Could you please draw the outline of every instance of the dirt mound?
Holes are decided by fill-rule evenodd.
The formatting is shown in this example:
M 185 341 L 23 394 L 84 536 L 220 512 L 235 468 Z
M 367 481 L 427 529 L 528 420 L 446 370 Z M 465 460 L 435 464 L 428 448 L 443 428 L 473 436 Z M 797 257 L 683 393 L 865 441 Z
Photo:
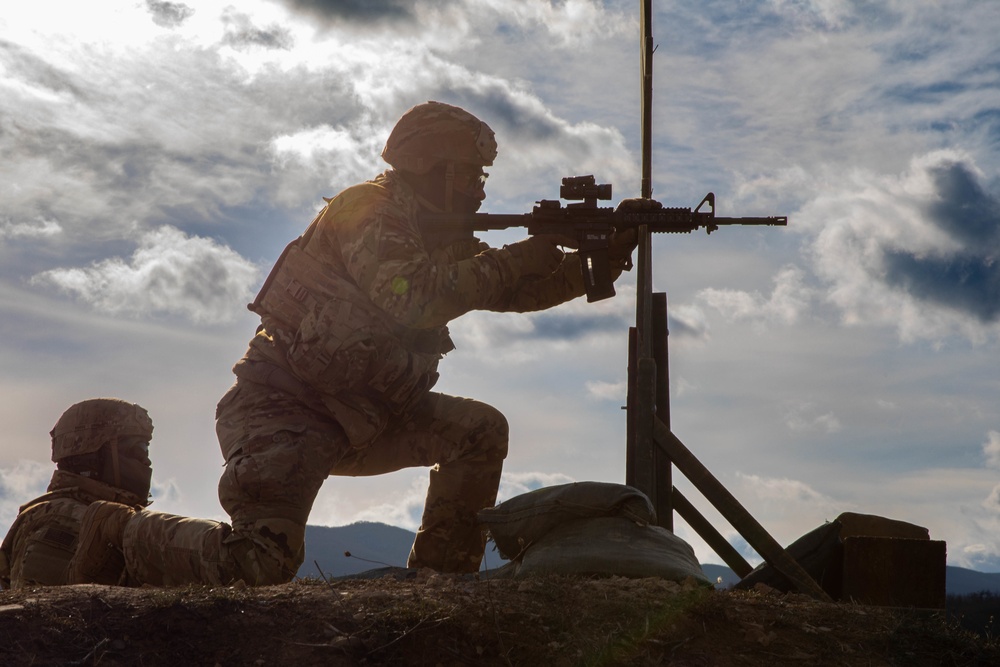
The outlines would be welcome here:
M 946 623 L 942 614 L 816 602 L 801 595 L 711 590 L 692 582 L 682 584 L 656 579 L 589 579 L 556 577 L 527 580 L 483 580 L 427 574 L 415 578 L 333 581 L 305 580 L 274 587 L 128 589 L 88 585 L 0 592 L 0 663 L 7 665 L 432 665 L 779 665 L 1000 665 L 1000 646 Z

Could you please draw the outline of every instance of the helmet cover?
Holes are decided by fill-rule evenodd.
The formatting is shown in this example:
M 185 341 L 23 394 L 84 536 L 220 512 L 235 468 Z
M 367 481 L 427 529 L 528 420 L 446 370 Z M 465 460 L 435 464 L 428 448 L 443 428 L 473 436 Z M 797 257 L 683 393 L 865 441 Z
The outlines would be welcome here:
M 68 457 L 96 452 L 104 445 L 115 441 L 122 436 L 140 436 L 151 440 L 153 425 L 147 411 L 139 405 L 114 398 L 97 398 L 83 401 L 68 408 L 58 420 L 50 433 L 52 440 L 52 461 L 57 462 Z
M 430 101 L 412 108 L 403 115 L 392 130 L 382 153 L 383 159 L 395 169 L 423 175 L 442 162 L 451 162 L 483 167 L 492 165 L 497 155 L 497 145 L 494 132 L 487 124 L 468 112 L 458 107 L 434 101 Z

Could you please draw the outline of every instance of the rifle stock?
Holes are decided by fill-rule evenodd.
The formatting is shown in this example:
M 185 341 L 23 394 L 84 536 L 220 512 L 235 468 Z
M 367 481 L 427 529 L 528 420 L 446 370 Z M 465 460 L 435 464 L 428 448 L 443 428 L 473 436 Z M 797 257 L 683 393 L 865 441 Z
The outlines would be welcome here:
M 689 233 L 704 227 L 709 234 L 724 225 L 752 225 L 787 226 L 787 216 L 753 217 L 716 217 L 715 212 L 715 194 L 710 192 L 695 209 L 679 207 L 621 206 L 614 208 L 597 206 L 597 199 L 611 199 L 611 186 L 606 184 L 596 185 L 593 175 L 564 178 L 560 194 L 561 198 L 576 201 L 565 206 L 558 200 L 540 200 L 530 213 L 518 214 L 475 213 L 470 215 L 452 214 L 421 214 L 421 222 L 440 228 L 456 228 L 475 232 L 524 227 L 529 235 L 556 234 L 574 238 L 582 262 L 587 300 L 593 302 L 615 295 L 611 274 L 609 250 L 613 233 L 644 226 L 652 233 Z

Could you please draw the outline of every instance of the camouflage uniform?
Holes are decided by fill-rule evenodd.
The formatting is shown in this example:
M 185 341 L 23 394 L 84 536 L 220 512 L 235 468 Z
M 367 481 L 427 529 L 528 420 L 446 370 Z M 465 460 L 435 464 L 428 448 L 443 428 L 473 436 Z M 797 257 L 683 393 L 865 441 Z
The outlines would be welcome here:
M 152 512 L 137 513 L 126 525 L 121 543 L 130 575 L 148 584 L 227 583 L 240 578 L 252 586 L 284 582 L 293 577 L 304 559 L 304 531 L 315 496 L 327 475 L 375 475 L 414 466 L 433 466 L 422 521 L 407 564 L 449 572 L 477 571 L 485 544 L 475 518 L 477 510 L 493 505 L 508 444 L 508 425 L 501 412 L 480 402 L 433 392 L 439 359 L 454 348 L 446 324 L 451 320 L 475 309 L 521 312 L 545 309 L 584 294 L 580 258 L 570 253 L 546 278 L 522 275 L 516 251 L 490 248 L 469 233 L 431 244 L 417 221 L 418 195 L 398 172 L 390 169 L 371 181 L 349 188 L 327 203 L 303 235 L 287 247 L 250 308 L 261 316 L 261 324 L 244 357 L 233 367 L 237 380 L 217 408 L 217 431 L 226 467 L 219 484 L 220 502 L 231 518 L 231 525 Z M 475 149 L 484 154 L 482 164 L 491 164 L 496 150 L 488 126 L 481 124 Z M 440 104 L 442 123 L 455 108 Z
M 52 431 L 52 460 L 62 467 L 91 454 L 93 462 L 104 461 L 96 456 L 101 451 L 108 462 L 105 475 L 100 469 L 88 470 L 86 475 L 61 469 L 55 471 L 45 494 L 21 506 L 0 548 L 0 584 L 7 589 L 36 585 L 63 585 L 68 583 L 68 567 L 75 550 L 83 514 L 93 502 L 109 501 L 137 509 L 148 506 L 148 470 L 149 460 L 130 462 L 119 452 L 119 441 L 148 441 L 154 428 L 144 408 L 121 400 L 104 398 L 85 401 L 72 406 L 62 415 Z M 123 561 L 103 563 L 100 578 L 110 583 L 121 580 Z M 140 470 L 137 482 L 134 472 Z
M 476 571 L 485 546 L 474 516 L 479 509 L 493 505 L 508 444 L 508 425 L 501 412 L 480 402 L 432 392 L 439 359 L 453 348 L 445 323 L 472 309 L 523 311 L 544 309 L 584 293 L 578 257 L 570 255 L 548 279 L 518 281 L 503 249 L 491 249 L 470 237 L 429 255 L 415 221 L 416 206 L 410 188 L 391 170 L 370 182 L 349 189 L 328 203 L 304 235 L 289 247 L 255 305 L 263 324 L 234 370 L 238 380 L 217 406 L 217 432 L 227 466 L 219 485 L 220 502 L 232 519 L 232 526 L 145 512 L 130 520 L 123 538 L 130 572 L 146 584 L 170 585 L 194 582 L 225 583 L 238 578 L 255 585 L 284 582 L 293 578 L 304 557 L 304 530 L 314 498 L 327 475 L 375 475 L 415 466 L 433 466 L 423 517 L 408 563 L 444 571 Z
M 21 506 L 18 514 L 0 548 L 0 585 L 6 589 L 15 589 L 35 585 L 64 585 L 68 583 L 67 569 L 74 552 L 83 514 L 90 504 L 98 500 L 110 501 L 138 508 L 145 506 L 146 500 L 102 482 L 64 471 L 55 471 L 45 494 Z

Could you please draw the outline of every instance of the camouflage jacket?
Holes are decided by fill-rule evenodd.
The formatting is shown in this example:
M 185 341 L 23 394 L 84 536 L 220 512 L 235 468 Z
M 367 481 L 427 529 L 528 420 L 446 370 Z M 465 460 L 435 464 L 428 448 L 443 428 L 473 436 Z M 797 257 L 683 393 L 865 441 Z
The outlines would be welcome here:
M 546 309 L 584 294 L 579 256 L 569 253 L 554 273 L 545 279 L 519 277 L 509 250 L 489 247 L 471 234 L 429 244 L 430 231 L 422 230 L 417 220 L 417 204 L 412 189 L 391 169 L 373 180 L 350 188 L 328 202 L 303 235 L 287 246 L 251 307 L 263 321 L 245 356 L 233 369 L 237 376 L 281 388 L 329 415 L 343 427 L 354 446 L 362 446 L 378 436 L 392 415 L 404 415 L 436 382 L 438 361 L 453 348 L 446 324 L 471 310 L 526 312 Z
M 74 552 L 83 514 L 91 503 L 98 500 L 108 500 L 128 505 L 138 509 L 148 504 L 134 495 L 101 482 L 68 472 L 56 470 L 45 494 L 21 506 L 16 517 L 0 547 L 0 584 L 6 589 L 15 589 L 33 585 L 65 585 L 67 581 L 67 569 Z

